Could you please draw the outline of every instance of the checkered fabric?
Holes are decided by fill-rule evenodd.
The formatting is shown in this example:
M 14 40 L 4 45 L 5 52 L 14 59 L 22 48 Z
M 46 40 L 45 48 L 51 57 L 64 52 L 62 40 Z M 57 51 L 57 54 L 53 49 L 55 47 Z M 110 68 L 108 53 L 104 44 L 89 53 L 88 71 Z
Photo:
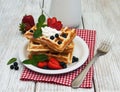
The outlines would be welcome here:
M 24 69 L 21 76 L 20 80 L 26 81 L 30 81 L 43 82 L 58 84 L 67 86 L 71 86 L 71 83 L 74 78 L 85 68 L 88 63 L 92 58 L 94 54 L 94 50 L 96 35 L 96 31 L 94 30 L 77 29 L 76 29 L 77 31 L 77 35 L 81 37 L 87 44 L 89 48 L 90 54 L 89 52 L 89 56 L 86 62 L 81 66 L 77 69 L 73 71 L 63 74 L 59 74 L 53 75 L 43 74 L 35 72 L 26 68 L 24 68 Z M 92 66 L 86 76 L 86 77 L 83 82 L 80 86 L 82 88 L 91 88 L 92 86 L 92 82 L 93 74 L 94 70 L 93 72 L 93 66 Z

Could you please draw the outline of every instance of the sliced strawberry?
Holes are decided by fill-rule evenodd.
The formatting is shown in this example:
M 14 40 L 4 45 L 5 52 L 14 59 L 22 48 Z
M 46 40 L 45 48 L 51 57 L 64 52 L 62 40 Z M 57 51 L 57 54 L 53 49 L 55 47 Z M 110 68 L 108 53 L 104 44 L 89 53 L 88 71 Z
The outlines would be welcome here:
M 61 24 L 60 26 L 59 24 L 56 28 L 57 30 L 61 30 L 61 29 L 63 25 Z
M 52 25 L 51 24 L 52 19 L 50 18 L 48 18 L 47 21 L 48 26 Z
M 61 69 L 63 68 L 59 65 L 57 65 L 51 62 L 48 62 L 48 67 L 51 69 Z
M 56 59 L 52 58 L 51 57 L 48 63 L 48 67 L 51 69 L 62 69 L 61 65 L 59 63 Z
M 57 21 L 55 27 L 58 31 L 59 30 L 61 29 L 63 25 L 62 25 L 61 21 Z
M 53 17 L 51 23 L 51 24 L 55 24 L 57 21 L 56 17 Z
M 52 17 L 54 18 L 48 18 L 47 21 L 47 25 L 52 28 L 54 28 L 58 30 L 60 30 L 61 29 L 63 25 L 62 25 L 61 21 L 57 21 L 56 17 Z
M 46 62 L 40 62 L 36 65 L 40 68 L 42 68 L 48 65 L 48 62 L 44 61 Z
M 49 61 L 57 65 L 59 65 L 59 61 L 58 61 L 54 58 L 50 58 Z

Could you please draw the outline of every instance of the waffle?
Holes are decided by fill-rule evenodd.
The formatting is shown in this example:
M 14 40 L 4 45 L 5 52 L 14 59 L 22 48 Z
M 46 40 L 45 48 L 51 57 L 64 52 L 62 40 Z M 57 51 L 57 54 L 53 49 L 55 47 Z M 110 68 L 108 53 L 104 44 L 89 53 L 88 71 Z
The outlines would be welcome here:
M 66 47 L 66 51 L 65 49 L 62 53 L 55 52 L 51 52 L 51 50 L 47 51 L 34 51 L 36 50 L 30 51 L 29 58 L 33 57 L 32 56 L 32 55 L 41 54 L 46 54 L 50 59 L 50 57 L 54 57 L 56 59 L 60 62 L 66 62 L 64 63 L 68 64 L 72 63 L 72 57 L 74 46 L 73 42 L 72 45 L 71 43 L 67 49 Z M 69 49 L 68 50 L 68 48 L 69 48 Z
M 75 29 L 71 29 L 67 28 L 68 27 L 62 29 L 60 34 L 59 35 L 58 39 L 57 36 L 55 39 L 51 40 L 50 37 L 42 36 L 38 38 L 34 38 L 33 35 L 33 33 L 36 29 L 35 25 L 34 27 L 33 27 L 23 35 L 28 39 L 29 40 L 30 40 L 27 47 L 27 51 L 31 54 L 29 54 L 29 58 L 33 57 L 32 56 L 32 55 L 39 54 L 46 54 L 49 58 L 52 57 L 56 58 L 57 60 L 61 62 L 65 62 L 67 64 L 72 63 L 72 55 L 74 47 L 74 44 L 72 40 L 73 40 L 76 35 Z M 58 44 L 58 41 L 62 41 L 62 43 L 60 44 Z M 33 32 L 30 31 L 33 30 Z M 65 36 L 62 35 L 65 34 Z
M 28 43 L 27 50 L 27 51 L 32 52 L 30 51 L 37 52 L 45 52 L 50 51 L 50 50 L 47 45 L 40 43 L 38 43 L 31 41 Z
M 27 51 L 32 52 L 47 52 L 50 51 L 48 52 L 58 53 L 54 51 L 49 48 L 46 44 L 33 42 L 31 41 L 30 40 L 27 47 Z M 74 45 L 73 40 L 65 49 L 63 52 L 64 53 L 69 53 L 73 47 Z
M 33 33 L 36 29 L 36 26 L 33 26 L 31 29 L 25 32 L 24 37 L 28 38 L 27 39 L 37 43 L 40 43 L 40 38 L 35 38 L 33 37 Z
M 24 37 L 25 37 L 30 40 L 31 39 L 33 39 L 33 33 L 36 29 L 36 27 L 34 25 L 31 29 L 25 32 Z M 31 30 L 32 30 L 32 31 L 31 32 Z
M 76 35 L 76 33 L 75 29 L 71 29 L 67 27 L 64 28 L 60 31 L 62 31 L 59 36 L 60 37 L 55 37 L 55 38 L 51 40 L 49 37 L 43 36 L 40 38 L 40 41 L 47 45 L 48 47 L 55 51 L 59 52 L 63 52 L 65 48 L 66 48 L 68 44 L 70 44 Z
M 59 61 L 60 62 L 65 62 L 67 64 L 71 64 L 72 62 L 72 56 L 73 50 L 69 51 L 71 52 L 65 53 L 43 53 L 49 56 L 47 57 L 53 57 Z

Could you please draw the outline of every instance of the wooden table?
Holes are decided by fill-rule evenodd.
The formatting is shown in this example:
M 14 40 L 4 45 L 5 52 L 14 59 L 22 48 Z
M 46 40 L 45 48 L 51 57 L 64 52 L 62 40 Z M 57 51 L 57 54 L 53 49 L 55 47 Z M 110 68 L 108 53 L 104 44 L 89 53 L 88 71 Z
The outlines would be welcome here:
M 31 14 L 34 16 L 35 20 L 36 21 L 38 17 L 41 13 L 38 3 L 39 3 L 39 0 L 0 0 L 0 92 L 120 92 L 120 43 L 119 38 L 120 40 L 120 25 L 119 27 L 120 21 L 120 7 L 119 9 L 120 4 L 120 0 L 81 0 L 82 14 L 82 23 L 79 28 L 90 29 L 95 29 L 97 33 L 97 36 L 95 48 L 96 49 L 101 41 L 102 41 L 104 37 L 109 37 L 109 34 L 114 34 L 115 38 L 112 47 L 111 51 L 106 55 L 102 57 L 100 57 L 96 63 L 94 65 L 94 72 L 93 87 L 90 89 L 85 89 L 81 88 L 77 89 L 73 89 L 70 87 L 63 86 L 50 84 L 46 83 L 36 82 L 27 81 L 27 82 L 19 80 L 22 72 L 23 70 L 23 66 L 20 62 L 19 65 L 20 69 L 18 71 L 10 70 L 9 66 L 6 65 L 6 64 L 10 58 L 15 57 L 16 57 L 18 62 L 20 61 L 19 58 L 18 51 L 19 47 L 21 44 L 20 43 L 23 39 L 18 27 L 24 14 Z M 48 4 L 45 5 L 46 9 L 48 8 Z M 45 2 L 49 2 L 49 0 L 45 0 Z

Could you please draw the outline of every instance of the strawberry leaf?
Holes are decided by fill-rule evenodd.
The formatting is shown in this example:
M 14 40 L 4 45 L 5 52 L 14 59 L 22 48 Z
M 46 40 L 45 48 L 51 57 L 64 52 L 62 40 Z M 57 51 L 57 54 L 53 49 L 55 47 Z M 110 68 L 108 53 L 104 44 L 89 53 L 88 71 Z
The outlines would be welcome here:
M 34 38 L 38 38 L 38 37 L 42 36 L 42 30 L 40 29 L 41 30 L 37 29 L 34 33 L 33 36 Z
M 20 30 L 23 34 L 25 31 L 25 25 L 26 24 L 23 23 L 19 24 L 19 32 Z

